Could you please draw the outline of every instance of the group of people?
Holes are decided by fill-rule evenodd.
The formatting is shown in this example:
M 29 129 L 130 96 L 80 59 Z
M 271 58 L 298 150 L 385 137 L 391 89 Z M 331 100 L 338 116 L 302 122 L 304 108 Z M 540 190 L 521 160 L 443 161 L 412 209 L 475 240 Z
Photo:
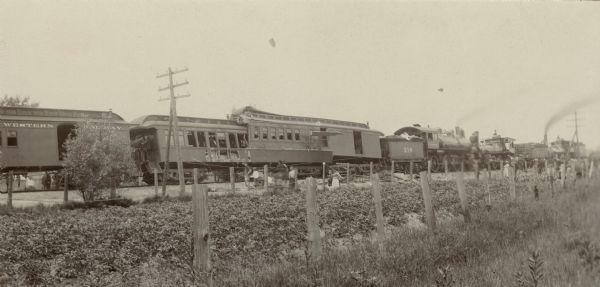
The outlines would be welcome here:
M 268 175 L 266 179 L 264 178 L 264 173 L 257 168 L 249 167 L 248 171 L 245 175 L 245 181 L 249 187 L 261 186 L 267 179 L 269 185 L 273 185 L 277 187 L 282 187 L 287 185 L 291 191 L 295 188 L 298 177 L 298 168 L 294 166 L 288 167 L 284 162 L 279 162 L 278 166 Z M 328 188 L 331 189 L 339 188 L 340 183 L 343 179 L 339 172 L 333 169 L 330 169 L 328 174 L 327 183 Z
M 276 186 L 283 186 L 287 184 L 291 190 L 295 185 L 298 174 L 297 168 L 293 166 L 289 167 L 281 161 L 279 163 L 275 170 L 271 174 L 264 178 L 264 173 L 258 169 L 253 167 L 249 167 L 248 171 L 245 175 L 245 181 L 250 187 L 254 187 L 259 186 L 263 184 L 265 180 L 270 184 L 274 184 Z
M 584 174 L 584 166 L 589 164 L 579 161 L 573 161 L 575 160 L 564 162 L 566 161 L 550 162 L 552 161 L 542 162 L 536 159 L 531 167 L 539 174 L 543 174 L 544 172 L 549 175 L 551 174 L 556 175 L 557 180 L 563 177 L 568 177 L 572 176 L 577 178 L 581 178 Z M 505 161 L 503 168 L 503 173 L 504 177 L 509 177 L 509 168 L 513 167 L 510 161 Z

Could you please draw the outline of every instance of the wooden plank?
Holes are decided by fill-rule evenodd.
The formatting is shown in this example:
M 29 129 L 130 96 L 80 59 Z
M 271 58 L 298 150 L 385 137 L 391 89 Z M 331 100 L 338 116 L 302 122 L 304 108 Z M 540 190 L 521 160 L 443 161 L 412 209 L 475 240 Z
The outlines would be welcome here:
M 471 219 L 468 207 L 468 197 L 464 180 L 464 170 L 463 172 L 462 170 L 457 173 L 456 180 L 458 192 L 461 208 L 461 212 L 463 216 L 465 223 L 470 223 Z M 465 164 L 461 162 L 461 169 L 463 169 Z
M 384 252 L 382 243 L 385 237 L 384 228 L 384 224 L 382 204 L 381 191 L 381 187 L 378 174 L 374 174 L 371 180 L 372 182 L 372 187 L 373 199 L 375 207 L 376 215 L 376 220 L 377 240 L 379 244 L 379 248 L 382 253 Z
M 307 218 L 306 216 L 307 227 L 308 235 L 307 233 L 308 243 L 308 260 L 312 262 L 318 262 L 320 259 L 322 250 L 321 247 L 321 241 L 319 223 L 318 205 L 317 200 L 316 184 L 315 180 L 311 177 L 307 178 L 306 204 Z
M 192 225 L 193 241 L 193 266 L 197 272 L 203 273 L 210 272 L 211 267 L 210 258 L 210 251 L 209 238 L 210 240 L 208 198 L 207 187 L 204 185 L 198 185 L 197 178 L 197 169 L 193 169 L 194 183 L 192 187 L 192 197 L 193 219 Z
M 427 172 L 423 170 L 420 174 L 421 185 L 423 197 L 425 209 L 426 221 L 428 226 L 431 230 L 435 230 L 436 226 L 436 220 L 432 202 L 432 196 L 428 181 L 429 181 Z

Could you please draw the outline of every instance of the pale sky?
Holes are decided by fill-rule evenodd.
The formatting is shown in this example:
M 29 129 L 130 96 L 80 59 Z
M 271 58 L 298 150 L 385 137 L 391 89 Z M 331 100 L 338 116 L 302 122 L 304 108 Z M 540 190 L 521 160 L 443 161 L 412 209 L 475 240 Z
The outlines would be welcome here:
M 471 2 L 378 2 L 257 2 L 223 3 L 192 1 L 0 1 L 0 94 L 29 96 L 43 107 L 102 110 L 112 109 L 128 121 L 145 114 L 168 114 L 168 102 L 159 102 L 157 87 L 166 85 L 166 79 L 157 79 L 169 66 L 176 68 L 189 67 L 189 72 L 175 76 L 177 81 L 189 80 L 190 84 L 178 89 L 179 93 L 189 92 L 192 96 L 178 101 L 178 115 L 223 118 L 234 108 L 250 105 L 274 113 L 320 117 L 369 123 L 372 128 L 390 134 L 400 127 L 415 123 L 452 129 L 460 119 L 468 135 L 475 130 L 488 137 L 494 130 L 523 142 L 542 140 L 544 125 L 553 114 L 571 102 L 592 97 L 600 99 L 600 2 L 511 2 L 493 3 Z M 580 137 L 590 148 L 600 146 L 600 103 L 580 108 L 582 125 Z M 549 130 L 549 139 L 559 135 L 570 139 L 573 134 L 572 124 L 565 119 Z

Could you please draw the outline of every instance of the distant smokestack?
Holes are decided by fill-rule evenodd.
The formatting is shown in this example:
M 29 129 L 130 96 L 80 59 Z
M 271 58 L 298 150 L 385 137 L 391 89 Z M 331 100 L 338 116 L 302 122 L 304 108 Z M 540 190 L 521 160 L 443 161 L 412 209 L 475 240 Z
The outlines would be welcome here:
M 543 144 L 547 146 L 548 144 L 547 133 L 544 133 L 544 135 Z

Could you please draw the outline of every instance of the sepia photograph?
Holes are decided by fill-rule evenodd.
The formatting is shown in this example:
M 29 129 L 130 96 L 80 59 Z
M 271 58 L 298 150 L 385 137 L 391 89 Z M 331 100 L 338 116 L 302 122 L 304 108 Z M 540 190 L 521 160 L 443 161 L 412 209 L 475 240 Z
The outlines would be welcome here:
M 354 1 L 48 0 L 0 0 L 0 286 L 140 286 L 145 287 L 220 286 L 481 287 L 600 287 L 600 36 L 600 1 Z

